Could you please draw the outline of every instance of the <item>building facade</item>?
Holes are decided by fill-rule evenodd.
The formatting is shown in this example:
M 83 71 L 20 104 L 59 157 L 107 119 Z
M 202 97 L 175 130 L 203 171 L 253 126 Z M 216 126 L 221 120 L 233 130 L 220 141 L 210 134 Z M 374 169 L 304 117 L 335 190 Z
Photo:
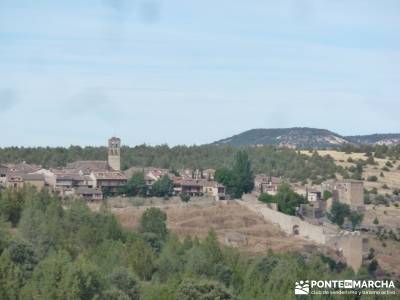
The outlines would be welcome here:
M 113 137 L 109 139 L 108 144 L 108 164 L 112 169 L 116 171 L 120 171 L 121 170 L 120 161 L 120 151 L 121 141 L 119 138 Z

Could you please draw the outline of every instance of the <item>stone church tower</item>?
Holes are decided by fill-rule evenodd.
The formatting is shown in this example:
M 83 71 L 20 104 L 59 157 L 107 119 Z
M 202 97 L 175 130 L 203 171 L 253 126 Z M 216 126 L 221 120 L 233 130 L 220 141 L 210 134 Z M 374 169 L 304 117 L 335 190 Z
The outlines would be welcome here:
M 120 171 L 120 151 L 121 141 L 119 138 L 113 137 L 108 140 L 108 164 L 113 170 Z

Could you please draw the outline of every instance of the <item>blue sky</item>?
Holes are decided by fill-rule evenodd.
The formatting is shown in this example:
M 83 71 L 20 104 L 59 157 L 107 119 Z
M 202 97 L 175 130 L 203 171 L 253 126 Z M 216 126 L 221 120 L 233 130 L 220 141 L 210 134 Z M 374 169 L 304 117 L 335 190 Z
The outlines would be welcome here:
M 124 0 L 48 1 L 0 0 L 0 97 L 1 147 L 13 145 L 102 145 L 110 135 L 119 135 L 125 144 L 199 144 L 211 142 L 250 129 L 301 126 L 326 128 L 344 135 L 393 132 L 400 132 L 400 1 L 297 0 L 267 1 L 239 0 L 231 1 Z

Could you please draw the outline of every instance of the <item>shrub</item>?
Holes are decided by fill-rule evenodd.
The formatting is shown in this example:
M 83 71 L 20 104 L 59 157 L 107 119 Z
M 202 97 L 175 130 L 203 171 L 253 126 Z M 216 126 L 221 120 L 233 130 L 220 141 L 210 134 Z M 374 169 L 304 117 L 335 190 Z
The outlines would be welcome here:
M 367 179 L 367 181 L 372 182 L 376 182 L 378 180 L 377 176 L 373 175 L 372 176 L 368 176 Z
M 186 194 L 182 194 L 181 193 L 180 198 L 182 202 L 187 202 L 185 203 L 189 202 L 191 198 L 190 195 Z
M 390 168 L 394 167 L 393 166 L 393 164 L 389 161 L 387 161 L 385 165 L 386 166 Z
M 369 191 L 369 193 L 374 194 L 376 195 L 377 193 L 377 189 L 378 188 L 374 187 Z
M 323 199 L 326 200 L 327 200 L 332 197 L 332 193 L 331 192 L 326 190 L 326 191 L 323 192 Z

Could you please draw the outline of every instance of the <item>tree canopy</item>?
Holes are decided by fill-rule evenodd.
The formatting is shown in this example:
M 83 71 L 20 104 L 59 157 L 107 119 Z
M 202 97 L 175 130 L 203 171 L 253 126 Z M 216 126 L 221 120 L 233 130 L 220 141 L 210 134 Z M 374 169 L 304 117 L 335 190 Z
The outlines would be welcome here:
M 323 280 L 342 278 L 351 279 L 358 278 L 351 270 L 337 265 L 321 254 L 315 253 L 304 255 L 294 252 L 284 254 L 269 252 L 254 257 L 228 247 L 221 247 L 216 232 L 210 230 L 206 237 L 201 240 L 188 236 L 182 241 L 167 229 L 165 212 L 155 208 L 147 209 L 141 217 L 139 230 L 124 229 L 110 212 L 105 208 L 93 212 L 80 200 L 63 202 L 60 198 L 45 191 L 32 191 L 7 191 L 9 198 L 21 196 L 19 217 L 13 220 L 8 212 L 0 211 L 3 217 L 10 217 L 0 223 L 0 299 L 131 299 L 135 300 L 216 299 L 253 299 L 294 299 L 293 288 L 298 278 L 317 278 Z M 10 235 L 11 220 L 16 224 Z M 348 299 L 344 296 L 338 295 L 337 299 Z M 373 279 L 375 272 L 371 271 L 369 275 Z M 314 299 L 324 299 L 316 294 Z

